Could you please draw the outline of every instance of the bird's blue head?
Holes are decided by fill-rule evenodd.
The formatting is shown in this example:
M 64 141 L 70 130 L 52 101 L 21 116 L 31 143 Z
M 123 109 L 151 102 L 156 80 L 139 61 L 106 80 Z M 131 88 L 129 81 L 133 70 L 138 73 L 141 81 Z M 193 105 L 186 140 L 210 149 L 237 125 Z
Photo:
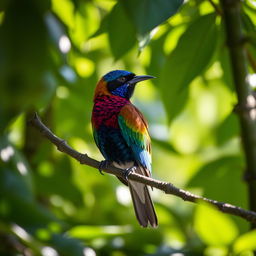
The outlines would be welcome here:
M 137 76 L 133 73 L 128 71 L 122 70 L 115 70 L 110 72 L 103 76 L 103 80 L 107 83 L 107 88 L 109 92 L 113 95 L 119 96 L 128 99 L 130 99 L 134 91 L 135 86 L 138 82 L 149 79 L 154 78 L 153 76 Z

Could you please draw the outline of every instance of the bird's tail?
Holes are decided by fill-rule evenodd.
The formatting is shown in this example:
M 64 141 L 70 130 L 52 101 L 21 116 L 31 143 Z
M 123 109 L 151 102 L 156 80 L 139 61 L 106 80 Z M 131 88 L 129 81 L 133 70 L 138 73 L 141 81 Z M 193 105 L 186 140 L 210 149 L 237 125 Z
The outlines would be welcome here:
M 134 181 L 130 181 L 129 179 L 128 183 L 133 203 L 136 216 L 141 226 L 146 227 L 147 227 L 149 223 L 154 228 L 158 226 L 158 222 L 154 207 L 148 190 L 147 186 L 141 183 Z M 136 173 L 138 173 L 142 175 L 145 175 L 146 170 L 141 166 L 136 167 Z

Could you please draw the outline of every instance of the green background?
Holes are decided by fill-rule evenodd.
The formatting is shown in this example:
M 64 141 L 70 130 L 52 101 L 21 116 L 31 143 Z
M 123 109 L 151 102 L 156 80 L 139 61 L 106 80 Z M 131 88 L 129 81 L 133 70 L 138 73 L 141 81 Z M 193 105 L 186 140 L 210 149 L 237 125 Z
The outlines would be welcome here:
M 125 69 L 140 75 L 152 75 L 158 77 L 137 86 L 132 102 L 143 112 L 149 123 L 153 152 L 153 177 L 165 181 L 203 196 L 247 208 L 247 188 L 243 178 L 245 163 L 241 147 L 239 124 L 233 109 L 237 101 L 232 79 L 222 18 L 212 1 L 191 0 L 184 3 L 180 0 L 119 0 L 5 0 L 0 2 L 0 245 L 0 255 L 88 256 L 101 255 L 121 256 L 126 255 L 237 255 L 250 256 L 256 248 L 256 231 L 248 232 L 250 226 L 245 220 L 220 213 L 212 207 L 202 204 L 192 204 L 154 189 L 152 194 L 159 220 L 159 227 L 155 229 L 144 229 L 139 226 L 134 214 L 128 189 L 111 175 L 100 175 L 97 170 L 80 164 L 57 150 L 32 127 L 26 125 L 35 109 L 48 127 L 77 150 L 99 160 L 103 159 L 93 141 L 90 122 L 94 88 L 101 76 L 114 69 Z M 252 59 L 256 60 L 256 1 L 246 0 L 242 4 L 242 21 L 244 33 L 250 38 L 245 46 Z M 254 71 L 248 64 L 250 85 L 256 86 Z

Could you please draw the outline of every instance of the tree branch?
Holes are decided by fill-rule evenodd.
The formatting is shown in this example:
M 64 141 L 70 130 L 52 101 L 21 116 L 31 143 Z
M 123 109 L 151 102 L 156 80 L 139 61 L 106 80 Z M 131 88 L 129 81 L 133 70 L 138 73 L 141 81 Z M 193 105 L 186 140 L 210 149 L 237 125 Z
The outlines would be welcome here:
M 167 182 L 160 181 L 152 178 L 143 176 L 135 173 L 130 173 L 128 179 L 136 181 L 145 184 L 163 191 L 167 194 L 171 194 L 181 198 L 185 201 L 189 201 L 195 203 L 197 203 L 201 201 L 209 203 L 217 207 L 222 212 L 241 217 L 248 221 L 252 223 L 256 223 L 256 212 L 251 211 L 226 203 L 220 202 L 199 196 L 191 193 L 182 189 L 176 187 L 172 184 Z M 40 133 L 44 136 L 56 146 L 58 150 L 62 152 L 67 154 L 81 163 L 98 169 L 100 164 L 100 162 L 94 159 L 90 158 L 87 154 L 83 154 L 75 150 L 68 145 L 66 141 L 58 137 L 52 133 L 50 129 L 43 124 L 36 113 L 33 118 L 28 123 L 33 126 L 40 131 Z M 113 166 L 110 166 L 102 169 L 104 172 L 112 174 L 119 177 L 124 177 L 125 173 L 124 170 L 117 168 Z
M 212 0 L 208 0 L 215 10 L 218 15 L 222 16 L 223 14 L 221 9 L 218 4 L 217 4 Z

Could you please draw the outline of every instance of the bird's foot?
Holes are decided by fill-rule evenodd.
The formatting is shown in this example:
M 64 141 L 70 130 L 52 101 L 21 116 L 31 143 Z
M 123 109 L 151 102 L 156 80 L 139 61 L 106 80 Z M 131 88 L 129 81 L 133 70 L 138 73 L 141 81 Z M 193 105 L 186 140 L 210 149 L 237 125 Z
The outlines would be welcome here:
M 100 168 L 98 168 L 101 175 L 104 175 L 102 171 L 103 171 L 103 169 L 107 168 L 110 164 L 111 163 L 107 160 L 104 160 L 100 162 L 99 167 Z
M 133 167 L 132 167 L 125 169 L 124 176 L 125 179 L 128 180 L 128 176 L 132 173 L 135 172 L 136 168 L 134 165 Z

